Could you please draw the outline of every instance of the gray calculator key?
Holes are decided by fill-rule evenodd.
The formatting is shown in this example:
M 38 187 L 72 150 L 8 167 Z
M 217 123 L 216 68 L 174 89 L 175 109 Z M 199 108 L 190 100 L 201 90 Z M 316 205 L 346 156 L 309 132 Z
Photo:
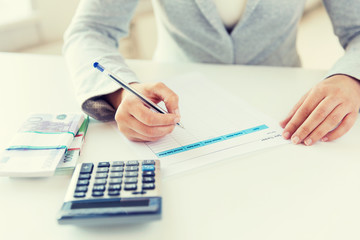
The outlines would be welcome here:
M 126 167 L 125 170 L 125 171 L 129 172 L 130 171 L 138 171 L 138 167 L 136 166 L 128 166 L 130 167 Z
M 107 167 L 99 167 L 96 172 L 98 173 L 102 173 L 106 172 L 106 174 L 109 170 L 109 168 Z
M 94 164 L 92 163 L 82 163 L 80 171 L 80 174 L 87 173 L 91 173 L 93 169 Z
M 121 172 L 113 172 L 115 173 L 110 173 L 110 178 L 122 178 L 123 177 L 123 173 Z
M 144 160 L 142 163 L 142 165 L 155 165 L 155 161 L 153 160 Z
M 107 181 L 106 179 L 97 179 L 94 181 L 94 185 L 105 185 Z
M 85 197 L 86 193 L 84 192 L 75 192 L 74 195 L 75 198 L 80 198 Z
M 125 178 L 125 184 L 132 183 L 137 183 L 138 179 L 136 177 L 134 178 Z
M 113 167 L 109 170 L 112 172 L 123 172 L 124 170 L 124 168 L 119 166 L 115 167 Z
M 153 177 L 143 177 L 142 182 L 145 183 L 154 183 L 155 182 L 155 178 Z
M 138 172 L 126 172 L 125 175 L 126 178 L 131 177 L 138 177 Z
M 124 166 L 124 162 L 122 161 L 114 161 L 112 164 L 113 167 L 120 166 L 124 167 L 122 166 Z
M 108 174 L 106 173 L 98 173 L 95 175 L 95 179 L 107 178 Z
M 121 184 L 122 182 L 122 178 L 111 178 L 109 181 L 110 186 L 112 184 Z
M 125 190 L 136 190 L 137 188 L 137 184 L 125 184 Z
M 93 197 L 100 197 L 104 195 L 104 192 L 102 191 L 93 191 L 92 194 Z
M 155 189 L 155 184 L 153 183 L 145 183 L 142 185 L 142 189 L 145 190 L 150 190 Z
M 93 187 L 93 191 L 105 191 L 105 185 L 96 185 L 94 186 Z
M 139 162 L 135 160 L 131 161 L 127 161 L 126 166 L 138 166 L 139 164 Z
M 109 167 L 110 165 L 110 163 L 108 162 L 99 162 L 98 165 L 98 167 Z
M 89 180 L 78 180 L 77 185 L 78 186 L 85 186 L 89 185 Z
M 87 192 L 88 188 L 87 186 L 78 186 L 75 188 L 75 192 Z
M 118 190 L 110 190 L 112 191 L 108 191 L 108 195 L 111 196 L 116 196 L 120 195 L 120 191 Z
M 116 190 L 121 190 L 121 184 L 113 184 L 115 185 L 110 185 L 108 188 L 109 191 Z
M 89 174 L 80 174 L 78 179 L 82 180 L 85 179 L 90 179 L 91 177 L 91 175 Z

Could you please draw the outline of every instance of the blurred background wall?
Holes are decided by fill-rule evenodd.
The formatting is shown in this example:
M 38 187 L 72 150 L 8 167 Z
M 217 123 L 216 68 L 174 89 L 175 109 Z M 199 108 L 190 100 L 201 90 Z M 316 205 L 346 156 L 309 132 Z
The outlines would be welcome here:
M 13 52 L 61 55 L 61 51 L 63 42 L 62 37 L 74 14 L 77 6 L 80 0 L 0 0 L 0 51 L 7 52 Z M 329 69 L 339 57 L 343 54 L 343 50 L 339 44 L 338 39 L 334 36 L 332 27 L 328 16 L 320 0 L 307 0 L 306 9 L 299 27 L 298 40 L 297 46 L 304 66 L 305 68 L 322 69 Z M 152 9 L 151 0 L 140 0 L 140 1 L 130 27 L 130 35 L 126 38 L 120 40 L 120 51 L 126 58 L 147 59 L 151 59 L 156 45 L 156 30 L 155 21 Z

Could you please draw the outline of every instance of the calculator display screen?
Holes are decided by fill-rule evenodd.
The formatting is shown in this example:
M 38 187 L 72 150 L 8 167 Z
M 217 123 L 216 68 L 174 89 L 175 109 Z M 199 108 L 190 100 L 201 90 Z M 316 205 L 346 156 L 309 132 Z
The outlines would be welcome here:
M 92 202 L 73 203 L 71 206 L 71 209 L 79 209 L 98 208 L 104 208 L 123 207 L 131 207 L 148 206 L 149 204 L 149 199 L 141 200 L 130 200 L 112 201 Z

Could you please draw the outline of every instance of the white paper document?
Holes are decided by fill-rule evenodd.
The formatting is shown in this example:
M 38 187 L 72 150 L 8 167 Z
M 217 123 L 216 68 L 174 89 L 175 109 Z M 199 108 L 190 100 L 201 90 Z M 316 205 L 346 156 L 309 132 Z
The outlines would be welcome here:
M 178 94 L 180 100 L 179 104 L 181 116 L 181 122 L 185 128 L 176 126 L 173 132 L 160 140 L 155 142 L 138 143 L 127 141 L 134 149 L 139 154 L 139 158 L 160 158 L 163 174 L 166 176 L 199 167 L 227 158 L 257 150 L 281 144 L 286 143 L 281 136 L 282 129 L 279 127 L 278 123 L 261 113 L 257 111 L 239 98 L 224 90 L 220 86 L 210 82 L 206 79 L 204 75 L 196 73 L 181 76 L 163 81 L 165 84 Z

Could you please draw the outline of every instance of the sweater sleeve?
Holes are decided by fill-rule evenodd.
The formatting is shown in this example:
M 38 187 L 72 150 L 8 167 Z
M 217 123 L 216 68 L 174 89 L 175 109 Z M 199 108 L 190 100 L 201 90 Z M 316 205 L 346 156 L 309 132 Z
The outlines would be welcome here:
M 138 0 L 82 0 L 70 25 L 64 35 L 64 44 L 63 51 L 73 83 L 78 101 L 80 102 L 82 110 L 92 117 L 101 121 L 110 121 L 114 119 L 115 110 L 109 103 L 104 100 L 103 96 L 110 93 L 114 92 L 121 87 L 109 79 L 103 74 L 93 68 L 93 63 L 97 61 L 120 77 L 125 81 L 129 83 L 138 81 L 134 72 L 129 69 L 120 53 L 118 49 L 118 40 L 128 34 L 130 22 L 138 2 Z
M 335 34 L 337 35 L 342 46 L 345 50 L 344 56 L 338 60 L 335 64 L 330 70 L 327 75 L 329 77 L 336 74 L 343 74 L 348 75 L 356 79 L 360 80 L 360 11 L 360 5 L 358 0 L 323 0 L 325 6 L 332 22 Z

